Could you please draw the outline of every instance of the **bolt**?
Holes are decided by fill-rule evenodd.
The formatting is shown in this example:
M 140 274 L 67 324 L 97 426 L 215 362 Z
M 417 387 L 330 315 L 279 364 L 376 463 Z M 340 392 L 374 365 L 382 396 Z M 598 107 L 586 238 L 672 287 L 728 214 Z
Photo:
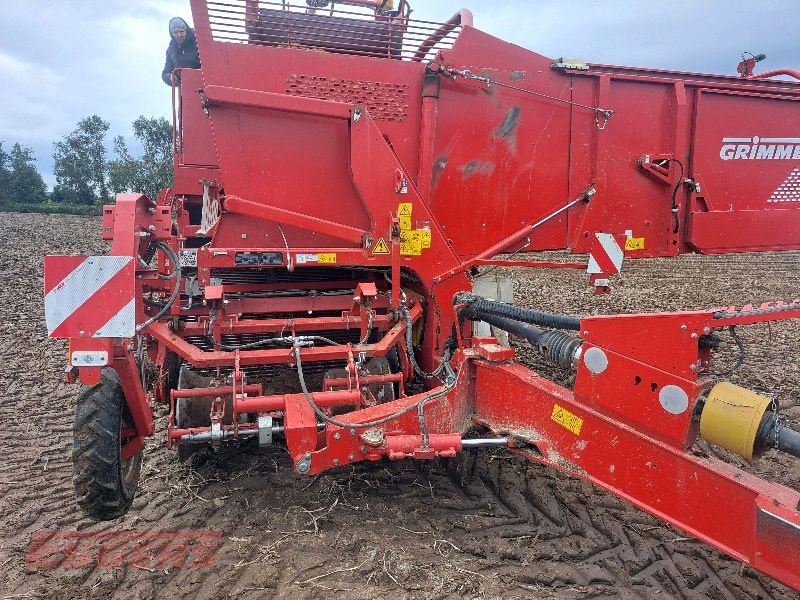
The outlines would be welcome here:
M 351 436 L 355 436 L 356 434 L 356 430 L 353 428 L 352 427 L 349 431 L 349 432 Z
M 690 368 L 691 371 L 695 371 L 697 367 L 695 364 L 691 364 L 689 368 Z
M 335 440 L 339 440 L 341 437 L 340 433 L 338 432 L 339 431 L 335 432 L 333 437 L 334 437 Z
M 687 330 L 687 326 L 684 324 L 682 324 L 681 327 L 681 331 L 685 331 Z
M 339 464 L 339 459 L 333 459 L 333 461 L 332 462 L 334 466 L 338 466 Z
M 692 339 L 696 339 L 698 337 L 696 333 L 692 332 L 694 333 L 691 333 L 691 337 Z
M 311 457 L 310 453 L 305 453 L 301 459 L 297 462 L 296 467 L 297 472 L 301 474 L 305 474 L 309 472 L 310 468 L 310 463 Z
M 155 225 L 149 225 L 147 229 L 148 229 L 148 231 L 152 232 L 156 231 L 156 229 Z
M 81 336 L 85 335 L 85 331 L 84 330 L 80 330 L 79 333 L 80 337 Z
M 585 330 L 584 332 L 583 330 L 583 335 L 585 336 L 589 336 L 588 335 L 589 332 Z
M 352 461 L 351 462 L 354 460 L 354 456 L 352 453 L 348 455 L 348 461 Z
M 247 239 L 247 235 L 246 233 L 242 233 L 241 236 L 242 239 Z
M 703 330 L 704 334 L 709 334 L 710 332 L 710 328 L 705 326 Z
M 362 445 L 360 448 L 360 452 L 361 450 L 362 454 L 366 454 L 367 453 L 367 449 L 365 445 Z

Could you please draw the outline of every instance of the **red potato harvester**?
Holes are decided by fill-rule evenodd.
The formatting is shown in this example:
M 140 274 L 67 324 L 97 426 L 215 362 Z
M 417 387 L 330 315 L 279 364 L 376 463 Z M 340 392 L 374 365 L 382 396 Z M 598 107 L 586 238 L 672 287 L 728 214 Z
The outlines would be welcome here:
M 550 59 L 480 32 L 465 9 L 443 24 L 414 19 L 409 2 L 317 1 L 305 5 L 249 0 L 191 0 L 202 66 L 173 78 L 175 185 L 154 199 L 125 193 L 103 211 L 103 238 L 112 242 L 110 256 L 47 256 L 45 308 L 50 336 L 71 338 L 67 378 L 84 384 L 77 401 L 74 458 L 78 503 L 89 516 L 103 521 L 125 515 L 136 491 L 145 438 L 155 433 L 151 402 L 169 405 L 167 442 L 183 459 L 196 447 L 236 443 L 285 444 L 300 476 L 366 460 L 451 458 L 468 447 L 497 446 L 581 477 L 785 583 L 800 590 L 800 492 L 755 477 L 715 459 L 689 452 L 698 435 L 748 459 L 769 447 L 800 456 L 800 438 L 771 399 L 731 384 L 714 368 L 714 353 L 726 335 L 746 353 L 736 328 L 800 317 L 800 300 L 692 312 L 578 317 L 516 307 L 490 272 L 497 266 L 587 269 L 596 291 L 605 293 L 623 258 L 799 249 L 800 230 L 800 82 L 773 77 L 800 73 L 788 70 L 753 74 L 758 57 L 744 58 L 737 77 L 597 65 L 570 59 Z M 566 389 L 516 362 L 514 349 L 497 341 L 508 334 L 526 341 L 553 363 L 576 370 L 574 389 Z M 534 260 L 531 253 L 557 249 L 591 254 L 587 264 Z

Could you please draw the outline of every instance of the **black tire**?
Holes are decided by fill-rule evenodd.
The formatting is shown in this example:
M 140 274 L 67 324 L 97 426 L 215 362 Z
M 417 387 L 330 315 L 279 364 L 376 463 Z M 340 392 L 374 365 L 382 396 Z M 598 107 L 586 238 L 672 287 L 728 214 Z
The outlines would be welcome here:
M 106 521 L 116 519 L 126 514 L 131 505 L 138 486 L 143 454 L 142 450 L 123 463 L 121 459 L 122 429 L 133 424 L 117 372 L 110 368 L 103 368 L 100 383 L 93 386 L 84 386 L 78 394 L 73 434 L 73 478 L 78 504 L 87 516 L 98 521 Z

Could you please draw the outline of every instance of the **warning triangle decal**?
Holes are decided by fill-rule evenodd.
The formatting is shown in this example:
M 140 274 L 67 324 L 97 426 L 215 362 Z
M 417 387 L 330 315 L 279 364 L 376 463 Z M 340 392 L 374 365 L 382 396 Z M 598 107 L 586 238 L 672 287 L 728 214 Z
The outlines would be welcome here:
M 372 250 L 372 254 L 383 255 L 390 254 L 390 251 L 384 239 L 380 238 L 375 246 Z

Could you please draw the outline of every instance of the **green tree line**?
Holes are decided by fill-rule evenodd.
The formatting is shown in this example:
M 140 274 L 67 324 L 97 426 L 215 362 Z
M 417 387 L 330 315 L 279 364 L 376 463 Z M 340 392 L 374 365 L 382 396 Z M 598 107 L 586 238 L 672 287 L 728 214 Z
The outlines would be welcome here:
M 155 199 L 162 188 L 172 186 L 173 176 L 172 151 L 172 126 L 166 119 L 141 116 L 132 123 L 133 135 L 142 147 L 142 153 L 132 154 L 123 136 L 113 138 L 113 152 L 110 156 L 105 142 L 111 125 L 96 114 L 79 121 L 76 128 L 54 144 L 54 172 L 57 183 L 49 194 L 43 179 L 35 164 L 31 149 L 16 143 L 8 151 L 0 141 L 0 210 L 12 210 L 44 212 L 69 212 L 88 213 L 97 212 L 99 206 L 110 202 L 117 193 L 130 192 L 144 193 Z

